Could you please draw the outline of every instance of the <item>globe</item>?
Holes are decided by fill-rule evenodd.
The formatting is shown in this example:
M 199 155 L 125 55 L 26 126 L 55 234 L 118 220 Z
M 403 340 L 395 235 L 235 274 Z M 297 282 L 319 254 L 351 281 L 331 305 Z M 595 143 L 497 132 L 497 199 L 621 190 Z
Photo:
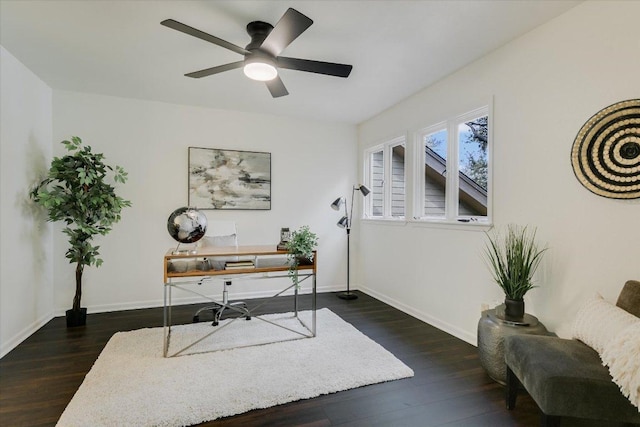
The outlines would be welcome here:
M 207 219 L 205 215 L 194 208 L 188 207 L 182 207 L 173 211 L 169 217 L 167 223 L 167 228 L 169 233 L 174 239 L 180 243 L 194 243 L 201 239 L 205 234 L 207 227 Z

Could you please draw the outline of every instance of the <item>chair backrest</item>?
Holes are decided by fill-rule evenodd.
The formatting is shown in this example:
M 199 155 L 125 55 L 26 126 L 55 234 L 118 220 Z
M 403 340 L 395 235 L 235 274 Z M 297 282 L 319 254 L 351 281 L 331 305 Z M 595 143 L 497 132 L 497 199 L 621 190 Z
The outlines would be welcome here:
M 206 233 L 199 242 L 199 247 L 203 247 L 212 246 L 217 247 L 234 246 L 238 246 L 237 231 L 236 225 L 234 221 L 209 221 Z
M 208 221 L 207 232 L 200 240 L 198 248 L 215 247 L 238 247 L 238 242 L 236 225 L 234 221 Z M 240 257 L 234 256 L 230 257 L 213 257 L 209 259 L 209 262 L 212 267 L 217 270 L 221 270 L 225 268 L 225 263 L 229 261 L 238 261 Z

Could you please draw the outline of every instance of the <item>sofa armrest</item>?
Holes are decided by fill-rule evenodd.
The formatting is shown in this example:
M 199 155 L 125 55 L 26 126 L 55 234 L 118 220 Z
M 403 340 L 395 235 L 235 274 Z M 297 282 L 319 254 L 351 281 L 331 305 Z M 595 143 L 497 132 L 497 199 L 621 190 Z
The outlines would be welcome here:
M 616 305 L 621 308 L 637 317 L 640 317 L 640 281 L 632 280 L 628 280 L 625 284 L 622 290 L 619 295 Z

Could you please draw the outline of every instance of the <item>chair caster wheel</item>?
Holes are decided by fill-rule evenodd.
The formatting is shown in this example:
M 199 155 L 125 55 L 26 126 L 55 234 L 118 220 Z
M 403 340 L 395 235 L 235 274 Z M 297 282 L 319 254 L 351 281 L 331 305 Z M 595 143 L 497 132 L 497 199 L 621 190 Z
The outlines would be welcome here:
M 214 321 L 213 323 L 212 321 L 212 326 L 218 326 L 219 324 L 219 322 L 218 321 Z
M 197 315 L 193 317 L 192 323 L 198 323 L 199 321 L 199 315 L 198 317 Z
M 245 319 L 247 320 L 251 320 L 251 316 L 246 316 Z

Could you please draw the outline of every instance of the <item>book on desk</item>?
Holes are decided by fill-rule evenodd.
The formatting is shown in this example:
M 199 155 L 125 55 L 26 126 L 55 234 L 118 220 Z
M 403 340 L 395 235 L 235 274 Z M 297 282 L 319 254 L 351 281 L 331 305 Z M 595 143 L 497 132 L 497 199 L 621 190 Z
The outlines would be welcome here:
M 224 265 L 225 270 L 240 269 L 247 269 L 256 268 L 255 264 L 253 260 L 240 260 L 238 261 L 229 261 L 225 262 L 225 267 Z

